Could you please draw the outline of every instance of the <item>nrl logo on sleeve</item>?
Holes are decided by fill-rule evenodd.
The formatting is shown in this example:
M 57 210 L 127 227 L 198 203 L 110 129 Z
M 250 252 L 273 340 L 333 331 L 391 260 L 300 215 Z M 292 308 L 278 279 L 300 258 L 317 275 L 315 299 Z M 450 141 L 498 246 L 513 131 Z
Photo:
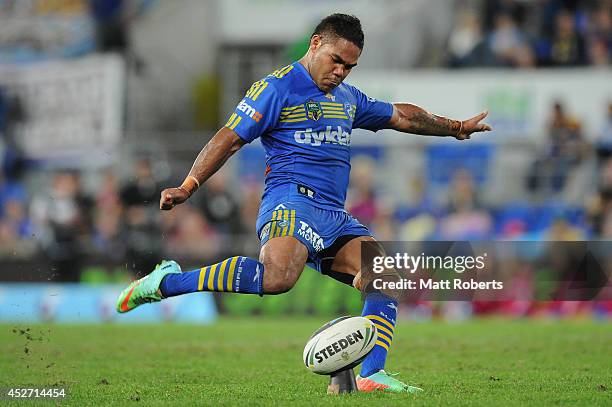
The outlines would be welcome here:
M 306 110 L 308 119 L 315 121 L 318 121 L 322 116 L 322 109 L 320 103 L 311 100 L 306 103 Z

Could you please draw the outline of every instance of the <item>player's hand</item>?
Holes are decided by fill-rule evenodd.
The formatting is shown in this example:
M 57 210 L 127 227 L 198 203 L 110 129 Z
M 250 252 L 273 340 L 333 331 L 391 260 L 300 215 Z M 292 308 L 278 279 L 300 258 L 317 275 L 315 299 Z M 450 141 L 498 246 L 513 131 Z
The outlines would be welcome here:
M 473 117 L 462 122 L 461 130 L 454 137 L 459 140 L 463 140 L 470 139 L 472 133 L 479 132 L 491 131 L 492 127 L 484 123 L 479 122 L 484 119 L 488 115 L 488 111 L 485 111 Z
M 190 197 L 189 193 L 185 190 L 181 188 L 170 188 L 162 191 L 160 201 L 160 210 L 171 210 L 175 206 L 184 202 Z

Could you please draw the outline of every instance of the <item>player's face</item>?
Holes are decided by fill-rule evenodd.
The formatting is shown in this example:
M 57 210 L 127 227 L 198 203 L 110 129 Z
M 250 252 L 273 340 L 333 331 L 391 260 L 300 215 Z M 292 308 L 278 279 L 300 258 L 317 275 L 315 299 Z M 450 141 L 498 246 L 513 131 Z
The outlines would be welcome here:
M 357 64 L 361 51 L 356 45 L 346 39 L 340 38 L 326 41 L 316 34 L 311 40 L 310 47 L 312 55 L 311 65 L 309 69 L 311 76 L 319 88 L 324 92 L 329 92 L 340 84 Z

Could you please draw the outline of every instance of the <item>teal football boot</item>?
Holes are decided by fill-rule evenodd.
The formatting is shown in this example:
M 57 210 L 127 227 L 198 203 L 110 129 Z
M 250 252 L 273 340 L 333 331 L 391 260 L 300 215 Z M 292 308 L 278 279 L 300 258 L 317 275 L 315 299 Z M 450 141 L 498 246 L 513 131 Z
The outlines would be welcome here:
M 121 293 L 117 301 L 117 312 L 124 313 L 132 310 L 142 304 L 161 301 L 163 298 L 159 290 L 162 279 L 169 274 L 176 274 L 181 273 L 181 268 L 176 262 L 164 260 L 149 274 L 138 280 L 134 281 L 126 288 Z
M 395 374 L 388 374 L 383 369 L 366 377 L 357 376 L 356 380 L 357 384 L 358 390 L 362 392 L 371 392 L 377 390 L 398 393 L 418 393 L 424 391 L 420 388 L 408 385 L 394 378 Z

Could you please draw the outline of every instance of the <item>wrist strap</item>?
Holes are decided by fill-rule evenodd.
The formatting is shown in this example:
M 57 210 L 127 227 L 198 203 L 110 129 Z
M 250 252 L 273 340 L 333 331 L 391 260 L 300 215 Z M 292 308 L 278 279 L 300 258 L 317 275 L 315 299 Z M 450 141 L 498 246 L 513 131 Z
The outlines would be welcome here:
M 459 129 L 456 134 L 456 136 L 459 136 L 461 134 L 463 127 L 463 121 L 460 121 L 460 125 Z
M 190 175 L 185 178 L 185 179 L 179 188 L 180 189 L 184 190 L 190 197 L 200 186 L 200 184 L 198 180 L 194 176 Z

